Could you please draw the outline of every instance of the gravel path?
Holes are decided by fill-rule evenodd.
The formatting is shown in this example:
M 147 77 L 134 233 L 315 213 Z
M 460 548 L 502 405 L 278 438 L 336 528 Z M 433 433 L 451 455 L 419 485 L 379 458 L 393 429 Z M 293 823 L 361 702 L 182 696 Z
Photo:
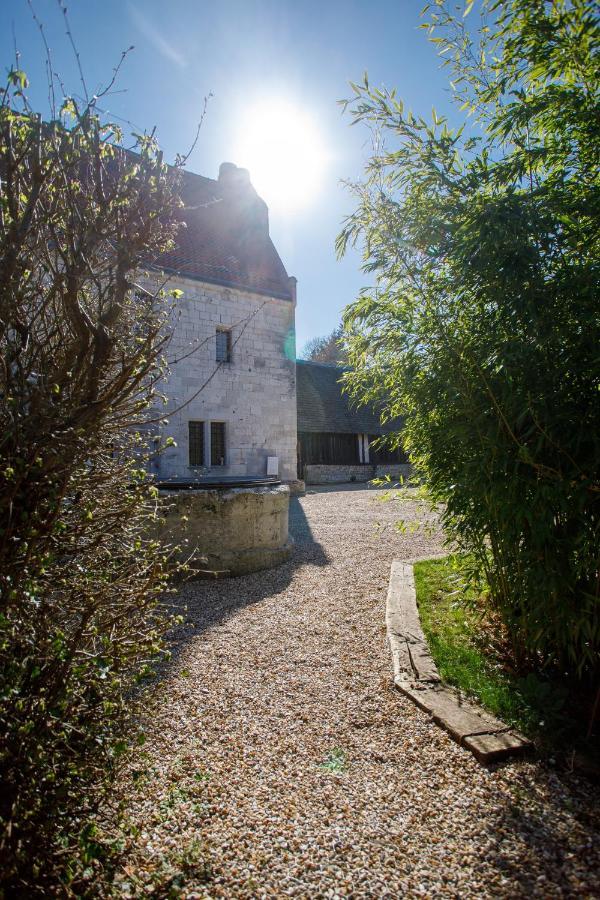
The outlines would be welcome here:
M 384 612 L 390 561 L 439 554 L 443 547 L 433 520 L 416 501 L 380 503 L 374 490 L 358 487 L 316 490 L 293 502 L 292 529 L 297 542 L 293 561 L 278 569 L 224 582 L 188 584 L 183 591 L 188 620 L 170 668 L 148 699 L 147 741 L 123 787 L 124 861 L 112 889 L 121 896 L 257 898 L 290 896 L 303 898 L 494 897 L 600 897 L 599 791 L 588 783 L 529 760 L 486 770 L 391 687 L 391 661 L 385 643 Z M 433 530 L 399 533 L 392 525 L 399 517 L 411 523 L 428 522 Z

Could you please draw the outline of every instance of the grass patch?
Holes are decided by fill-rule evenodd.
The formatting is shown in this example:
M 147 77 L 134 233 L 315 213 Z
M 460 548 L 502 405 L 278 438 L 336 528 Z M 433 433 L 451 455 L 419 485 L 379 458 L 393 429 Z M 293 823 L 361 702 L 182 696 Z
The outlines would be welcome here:
M 458 560 L 454 557 L 417 563 L 414 567 L 417 601 L 423 629 L 442 678 L 468 696 L 475 698 L 492 713 L 532 738 L 541 749 L 554 750 L 576 742 L 581 727 L 569 714 L 569 687 L 555 679 L 531 672 L 523 675 L 511 671 L 507 655 L 502 648 L 502 636 L 490 621 L 486 621 L 478 607 L 474 593 L 462 581 Z

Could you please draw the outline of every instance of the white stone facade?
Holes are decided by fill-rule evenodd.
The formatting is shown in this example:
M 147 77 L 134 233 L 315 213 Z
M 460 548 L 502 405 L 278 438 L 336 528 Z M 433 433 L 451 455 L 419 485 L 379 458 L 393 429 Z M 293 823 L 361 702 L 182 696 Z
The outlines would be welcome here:
M 166 288 L 181 290 L 183 294 L 175 303 L 172 340 L 166 354 L 169 360 L 184 358 L 172 364 L 169 378 L 158 388 L 168 399 L 168 405 L 159 412 L 169 421 L 159 429 L 162 445 L 170 436 L 177 446 L 164 448 L 151 465 L 157 478 L 197 478 L 203 476 L 226 476 L 267 475 L 267 457 L 278 457 L 279 477 L 286 482 L 296 479 L 297 439 L 295 352 L 295 302 L 173 275 Z M 204 423 L 204 467 L 192 465 L 190 460 L 189 421 Z M 225 465 L 217 465 L 210 457 L 212 422 L 225 423 Z M 218 329 L 231 329 L 231 361 L 217 362 L 216 333 Z

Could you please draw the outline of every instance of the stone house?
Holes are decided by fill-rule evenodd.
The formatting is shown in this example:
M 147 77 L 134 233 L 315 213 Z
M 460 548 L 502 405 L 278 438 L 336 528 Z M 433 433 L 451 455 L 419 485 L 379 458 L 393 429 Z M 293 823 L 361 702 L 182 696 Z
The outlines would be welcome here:
M 381 445 L 379 439 L 402 428 L 402 419 L 393 419 L 381 424 L 379 411 L 369 406 L 356 406 L 342 389 L 340 377 L 344 369 L 335 365 L 297 360 L 298 477 L 309 483 L 364 481 L 387 474 L 395 477 L 408 475 L 410 471 L 407 457 L 402 448 L 393 449 Z
M 218 181 L 184 172 L 182 190 L 184 227 L 180 229 L 175 247 L 152 267 L 169 277 L 168 288 L 183 292 L 175 303 L 172 338 L 168 350 L 171 373 L 160 388 L 169 401 L 161 413 L 169 422 L 161 427 L 160 439 L 173 438 L 177 446 L 167 446 L 152 462 L 154 474 L 161 479 L 194 479 L 210 476 L 266 476 L 268 457 L 278 460 L 269 467 L 285 481 L 296 480 L 296 414 L 295 329 L 296 279 L 288 276 L 270 237 L 267 206 L 252 187 L 247 171 L 229 163 L 221 164 Z

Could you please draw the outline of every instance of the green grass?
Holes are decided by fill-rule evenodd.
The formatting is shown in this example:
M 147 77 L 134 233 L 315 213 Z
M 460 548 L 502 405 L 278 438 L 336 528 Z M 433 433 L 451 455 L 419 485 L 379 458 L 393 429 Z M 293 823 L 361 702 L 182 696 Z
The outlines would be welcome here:
M 568 691 L 565 686 L 535 673 L 519 676 L 510 671 L 497 648 L 493 629 L 484 622 L 474 603 L 469 602 L 475 596 L 463 584 L 456 558 L 419 562 L 414 567 L 417 598 L 423 630 L 442 678 L 465 694 L 476 699 L 491 712 L 507 723 L 516 727 L 535 740 L 539 746 L 555 747 L 570 741 L 575 725 L 567 712 Z

